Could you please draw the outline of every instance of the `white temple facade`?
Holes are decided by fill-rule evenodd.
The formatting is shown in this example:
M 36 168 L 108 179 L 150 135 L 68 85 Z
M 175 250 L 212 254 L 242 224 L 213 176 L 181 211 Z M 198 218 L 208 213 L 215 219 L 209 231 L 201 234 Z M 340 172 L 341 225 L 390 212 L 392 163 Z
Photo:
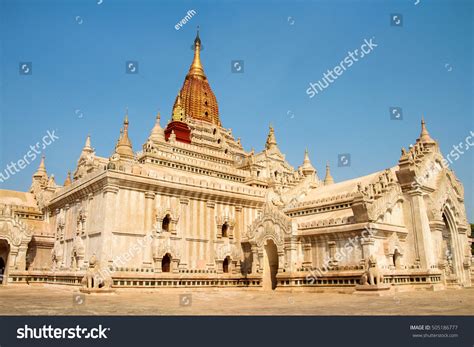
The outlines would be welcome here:
M 29 192 L 0 190 L 0 266 L 3 270 L 3 283 L 57 283 L 79 286 L 93 256 L 102 275 L 110 278 L 113 288 L 216 287 L 317 290 L 326 289 L 353 291 L 371 266 L 383 274 L 383 283 L 400 290 L 417 288 L 436 289 L 471 286 L 471 268 L 470 229 L 465 212 L 463 187 L 452 170 L 445 167 L 438 143 L 430 137 L 423 120 L 420 135 L 410 150 L 402 149 L 401 157 L 390 168 L 342 182 L 334 182 L 328 165 L 324 179 L 320 179 L 306 151 L 300 168 L 293 168 L 279 149 L 274 130 L 270 127 L 264 150 L 258 153 L 244 151 L 240 140 L 221 124 L 217 101 L 209 85 L 200 60 L 200 39 L 197 35 L 193 62 L 176 99 L 168 125 L 162 128 L 158 114 L 150 134 L 139 151 L 134 149 L 128 136 L 129 118 L 127 113 L 117 143 L 109 158 L 98 156 L 87 138 L 74 171 L 61 186 L 47 173 L 44 156 L 33 178 Z

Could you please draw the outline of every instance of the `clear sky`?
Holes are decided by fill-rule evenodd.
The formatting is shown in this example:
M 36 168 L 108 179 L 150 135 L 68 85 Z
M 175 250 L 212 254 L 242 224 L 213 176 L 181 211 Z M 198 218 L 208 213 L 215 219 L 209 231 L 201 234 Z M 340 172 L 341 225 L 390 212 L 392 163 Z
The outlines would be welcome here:
M 331 164 L 333 177 L 339 181 L 371 173 L 397 164 L 402 146 L 407 147 L 419 136 L 421 115 L 425 117 L 431 136 L 439 141 L 444 155 L 448 153 L 473 130 L 473 1 L 467 1 L 369 1 L 132 1 L 114 0 L 22 1 L 0 0 L 1 75 L 0 82 L 0 171 L 4 170 L 7 164 L 20 158 L 50 130 L 60 138 L 45 149 L 47 170 L 62 184 L 68 169 L 73 171 L 88 132 L 98 156 L 111 156 L 127 106 L 129 110 L 130 135 L 135 151 L 140 150 L 153 125 L 157 111 L 161 110 L 163 126 L 170 117 L 172 104 L 192 60 L 191 47 L 198 24 L 204 49 L 201 56 L 205 70 L 219 103 L 221 122 L 240 138 L 246 150 L 263 148 L 270 123 L 274 126 L 279 147 L 293 166 L 300 166 L 306 147 L 321 178 L 327 161 Z M 339 64 L 346 56 L 371 38 L 378 47 L 347 69 L 340 77 L 312 99 L 306 92 L 310 83 L 320 80 L 325 72 Z M 474 219 L 473 184 L 473 147 L 451 165 L 464 185 L 469 219 Z M 0 185 L 4 189 L 27 190 L 39 162 L 37 158 L 33 163 Z M 342 153 L 351 153 L 351 167 L 338 167 L 338 156 Z M 403 120 L 390 120 L 389 107 L 402 107 Z M 125 61 L 138 61 L 138 74 L 126 74 Z M 244 60 L 243 73 L 231 73 L 232 60 Z M 31 62 L 32 74 L 22 76 L 19 67 L 21 62 Z M 177 31 L 174 27 L 185 17 L 189 9 L 197 13 Z M 391 26 L 391 14 L 402 14 L 402 26 Z

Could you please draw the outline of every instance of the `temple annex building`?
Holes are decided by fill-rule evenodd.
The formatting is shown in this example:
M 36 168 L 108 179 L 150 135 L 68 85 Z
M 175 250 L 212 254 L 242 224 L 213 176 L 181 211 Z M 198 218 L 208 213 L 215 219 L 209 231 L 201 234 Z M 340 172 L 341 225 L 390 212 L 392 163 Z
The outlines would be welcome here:
M 393 167 L 342 182 L 335 182 L 327 165 L 324 179 L 319 177 L 306 151 L 301 165 L 296 169 L 289 164 L 279 149 L 274 130 L 271 126 L 262 152 L 245 151 L 230 129 L 223 128 L 217 102 L 200 60 L 201 41 L 198 34 L 195 40 L 193 61 L 174 103 L 170 121 L 162 128 L 159 113 L 148 137 L 140 150 L 134 149 L 128 135 L 129 121 L 127 113 L 114 150 L 109 158 L 96 155 L 88 136 L 74 171 L 61 186 L 47 173 L 44 156 L 33 178 L 29 192 L 0 190 L 0 270 L 3 274 L 3 284 L 52 283 L 93 288 L 194 288 L 215 287 L 317 290 L 357 291 L 359 287 L 388 288 L 393 291 L 422 288 L 433 289 L 471 286 L 470 228 L 466 218 L 463 187 L 452 171 L 442 166 L 443 158 L 437 142 L 431 137 L 423 120 L 421 132 L 414 146 L 403 152 Z

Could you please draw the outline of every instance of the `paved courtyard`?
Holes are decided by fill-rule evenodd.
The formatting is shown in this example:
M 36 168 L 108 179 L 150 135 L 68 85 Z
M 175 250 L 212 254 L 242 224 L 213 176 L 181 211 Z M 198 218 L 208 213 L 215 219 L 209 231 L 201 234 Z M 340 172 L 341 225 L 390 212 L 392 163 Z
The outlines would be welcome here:
M 421 291 L 397 293 L 392 296 L 378 297 L 331 293 L 313 293 L 248 290 L 241 291 L 230 289 L 192 290 L 171 289 L 151 291 L 120 290 L 114 294 L 98 295 L 78 295 L 78 288 L 42 285 L 30 286 L 0 286 L 0 315 L 474 315 L 474 288 L 458 290 L 436 291 Z

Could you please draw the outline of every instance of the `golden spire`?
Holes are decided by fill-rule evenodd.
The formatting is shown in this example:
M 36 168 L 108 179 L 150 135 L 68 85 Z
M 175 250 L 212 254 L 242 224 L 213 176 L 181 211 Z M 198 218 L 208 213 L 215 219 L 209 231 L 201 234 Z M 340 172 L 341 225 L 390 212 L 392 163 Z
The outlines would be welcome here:
M 324 185 L 329 185 L 334 183 L 334 180 L 332 176 L 331 177 L 329 162 L 327 162 L 326 167 L 326 175 L 324 181 Z
M 434 142 L 434 141 L 430 136 L 427 130 L 426 126 L 423 115 L 422 117 L 421 124 L 421 133 L 419 138 L 421 142 Z
M 189 70 L 188 75 L 199 76 L 205 78 L 204 70 L 203 69 L 200 58 L 201 42 L 199 35 L 199 27 L 198 25 L 196 37 L 194 41 L 194 58 Z
M 202 47 L 198 29 L 196 37 L 194 41 L 194 57 L 179 94 L 180 94 L 180 100 L 183 111 L 184 118 L 188 118 L 207 122 L 221 127 L 221 125 L 217 100 L 210 86 L 201 63 L 200 54 Z M 176 105 L 176 101 L 173 107 L 173 112 Z

